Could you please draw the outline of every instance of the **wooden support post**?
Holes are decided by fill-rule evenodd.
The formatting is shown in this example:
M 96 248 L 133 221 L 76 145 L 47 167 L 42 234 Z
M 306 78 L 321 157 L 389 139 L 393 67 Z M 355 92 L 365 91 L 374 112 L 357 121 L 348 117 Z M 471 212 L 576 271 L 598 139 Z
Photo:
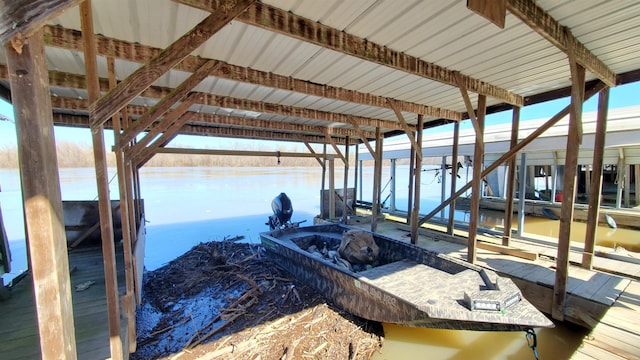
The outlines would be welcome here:
M 482 174 L 483 177 L 488 175 L 504 162 L 512 158 L 519 151 L 529 144 L 547 130 L 568 114 L 570 105 L 559 111 L 559 112 L 544 124 L 538 128 L 521 141 L 513 148 L 499 158 L 490 165 L 486 167 Z M 421 224 L 427 221 L 443 208 L 450 204 L 454 199 L 462 195 L 471 187 L 471 183 L 468 183 L 457 191 L 453 196 L 442 203 L 420 220 L 420 224 Z M 585 100 L 586 100 L 605 87 L 604 83 L 598 81 L 586 93 Z
M 632 170 L 631 169 L 631 165 L 629 165 L 625 163 L 624 168 L 624 207 L 628 208 L 629 206 L 630 208 L 630 192 L 631 188 L 630 181 L 631 176 L 630 175 Z
M 348 182 L 349 164 L 348 160 L 349 156 L 349 138 L 347 135 L 344 153 L 344 157 L 345 161 L 344 160 L 343 189 L 343 196 L 342 200 L 343 204 L 342 213 L 342 221 L 345 226 L 348 222 L 348 211 L 347 211 L 349 207 L 347 203 L 348 199 Z
M 320 202 L 320 212 L 324 217 L 325 211 L 324 193 L 326 186 L 326 179 L 327 157 L 327 147 L 325 142 L 323 145 L 323 157 L 322 172 Z
M 371 232 L 375 232 L 377 229 L 377 219 L 379 211 L 381 180 L 382 154 L 382 136 L 381 131 L 378 126 L 376 129 L 376 139 L 374 161 L 374 175 L 372 207 Z
M 451 197 L 455 193 L 457 185 L 458 170 L 458 157 L 459 143 L 460 123 L 455 121 L 454 128 L 452 151 L 452 177 L 450 193 Z M 447 228 L 447 234 L 452 235 L 454 231 L 455 215 L 455 199 L 449 204 L 449 216 Z
M 513 204 L 515 190 L 516 174 L 516 158 L 512 157 L 508 163 L 507 188 L 505 201 L 504 224 L 504 230 L 502 240 L 502 246 L 509 246 L 512 228 Z M 512 124 L 510 148 L 516 147 L 518 140 L 520 113 L 520 107 L 516 107 L 514 106 L 512 110 Z
M 617 174 L 616 175 L 617 188 L 616 195 L 616 208 L 622 208 L 622 202 L 624 186 L 625 168 L 625 156 L 623 148 L 618 148 L 619 154 L 616 170 Z
M 582 106 L 584 99 L 584 90 L 585 68 L 576 64 L 572 59 L 570 50 L 570 67 L 572 71 L 572 87 L 571 110 L 569 120 L 569 129 L 563 178 L 563 199 L 561 209 L 558 237 L 558 247 L 556 263 L 556 274 L 552 306 L 552 318 L 563 322 L 566 299 L 566 293 L 568 278 L 569 254 L 571 226 L 573 216 L 575 197 L 575 182 L 581 131 L 581 124 Z
M 36 30 L 18 50 L 8 43 L 4 47 L 7 60 L 17 134 L 24 208 L 26 236 L 29 250 L 41 352 L 42 359 L 73 359 L 77 358 L 68 258 L 64 225 L 55 143 L 53 131 L 53 124 L 43 32 Z
M 415 159 L 415 150 L 412 146 L 410 149 L 409 180 L 408 191 L 408 196 L 407 215 L 406 222 L 409 226 L 411 222 L 412 211 L 413 207 L 413 192 L 415 188 L 415 176 L 416 172 Z M 417 169 L 420 171 L 422 169 Z
M 441 169 L 441 201 L 447 200 L 446 199 L 446 194 L 447 173 L 446 160 L 447 156 L 445 155 L 446 156 L 442 156 Z M 445 209 L 441 209 L 441 217 L 444 221 L 445 213 Z
M 635 164 L 634 167 L 634 174 L 635 194 L 635 207 L 636 207 L 640 206 L 640 164 Z
M 112 221 L 112 212 L 109 191 L 108 174 L 102 122 L 91 128 L 92 131 L 93 148 L 99 203 L 101 238 L 103 257 L 109 332 L 110 342 L 111 358 L 115 360 L 123 359 L 122 339 L 120 335 L 120 315 L 113 228 Z M 90 102 L 96 101 L 100 96 L 100 89 L 97 68 L 96 50 L 93 27 L 91 0 L 85 0 L 80 6 L 80 15 L 83 38 L 86 77 L 88 96 Z
M 335 161 L 332 157 L 329 161 L 329 219 L 335 219 L 335 165 Z
M 354 204 L 353 202 L 354 215 L 356 215 L 358 197 L 357 196 L 359 190 L 361 190 L 359 186 L 358 185 L 359 176 L 358 175 L 358 165 L 360 164 L 359 159 L 359 144 L 355 144 L 355 153 L 354 168 L 353 166 L 354 172 Z M 360 200 L 362 200 L 361 198 L 360 196 Z
M 417 136 L 416 134 L 417 142 L 417 147 L 415 151 L 415 162 L 416 168 L 414 185 L 414 194 L 413 207 L 411 219 L 411 241 L 413 244 L 417 244 L 418 237 L 420 202 L 421 176 L 422 171 L 420 171 L 422 163 L 422 143 L 424 120 L 424 115 L 418 113 Z
M 133 257 L 131 233 L 131 227 L 129 214 L 130 204 L 127 203 L 129 199 L 127 192 L 124 156 L 123 150 L 115 150 L 116 165 L 120 198 L 120 208 L 125 273 L 126 293 L 127 301 L 122 301 L 124 310 L 127 314 L 129 354 L 135 352 L 136 348 L 136 329 L 135 304 L 133 300 L 135 295 Z M 113 57 L 108 57 L 107 62 L 109 87 L 113 88 L 117 85 L 115 75 L 115 61 Z M 114 138 L 114 143 L 117 143 L 122 128 L 119 114 L 115 114 L 112 119 Z
M 520 169 L 519 176 L 519 186 L 518 209 L 518 215 L 517 220 L 518 224 L 517 231 L 518 236 L 523 236 L 524 231 L 525 215 L 526 190 L 527 186 L 527 171 L 526 153 L 521 153 Z
M 601 196 L 603 163 L 607 122 L 609 95 L 609 88 L 605 88 L 600 92 L 599 97 L 598 110 L 594 146 L 593 158 L 592 162 L 593 172 L 590 184 L 587 221 L 582 260 L 582 267 L 591 270 L 596 237 Z
M 467 262 L 474 264 L 476 257 L 476 240 L 479 217 L 479 206 L 481 194 L 482 177 L 482 168 L 484 147 L 483 140 L 484 125 L 486 108 L 486 96 L 479 94 L 476 122 L 476 139 L 474 151 L 473 170 L 472 187 L 470 213 L 470 218 L 468 234 L 468 247 Z
M 394 212 L 397 210 L 396 207 L 396 159 L 390 159 L 390 203 L 389 208 L 390 212 Z

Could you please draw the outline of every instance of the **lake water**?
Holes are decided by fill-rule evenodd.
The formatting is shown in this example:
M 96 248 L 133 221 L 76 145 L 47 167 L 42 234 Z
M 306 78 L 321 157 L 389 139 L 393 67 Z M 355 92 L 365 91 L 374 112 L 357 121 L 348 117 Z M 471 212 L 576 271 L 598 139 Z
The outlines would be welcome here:
M 145 202 L 147 226 L 147 239 L 145 267 L 150 270 L 160 267 L 188 250 L 196 243 L 222 239 L 231 236 L 244 236 L 247 242 L 259 242 L 259 233 L 269 229 L 265 223 L 271 212 L 270 201 L 282 191 L 292 199 L 294 210 L 292 221 L 306 220 L 309 224 L 320 211 L 319 203 L 322 173 L 320 168 L 301 168 L 273 167 L 269 168 L 142 168 L 141 173 L 141 192 Z M 376 359 L 419 358 L 473 359 L 532 359 L 533 355 L 526 342 L 523 333 L 495 333 L 406 328 L 385 324 L 386 337 L 383 351 L 376 355 Z M 0 203 L 13 256 L 12 274 L 5 274 L 6 281 L 26 268 L 26 254 L 20 185 L 18 171 L 13 169 L 0 169 Z M 538 348 L 541 358 L 555 359 L 566 358 L 578 347 L 586 331 L 582 329 L 561 325 L 553 329 L 540 330 Z M 60 169 L 62 200 L 92 200 L 98 198 L 93 169 Z M 426 213 L 440 203 L 441 184 L 434 171 L 422 174 L 421 212 Z M 554 237 L 553 229 L 557 229 L 559 222 L 536 218 L 526 220 L 525 231 Z M 396 183 L 397 209 L 406 209 L 408 183 L 406 166 L 398 166 Z M 599 229 L 599 237 L 620 239 L 628 237 L 637 243 L 637 232 L 624 233 L 625 229 L 618 229 L 612 234 L 609 228 Z M 372 197 L 372 169 L 364 168 L 363 199 L 369 202 Z M 483 227 L 502 226 L 501 215 L 493 213 L 483 213 Z M 336 188 L 342 188 L 342 169 L 336 165 Z M 468 212 L 456 211 L 455 219 L 468 221 Z M 117 181 L 113 180 L 110 185 L 112 197 L 117 198 Z M 386 166 L 383 175 L 383 185 L 390 176 Z M 572 227 L 572 234 L 575 240 L 581 234 Z M 353 170 L 348 185 L 353 187 Z M 464 185 L 464 172 L 458 186 Z M 381 199 L 388 195 L 388 186 Z M 110 179 L 115 171 L 110 169 Z

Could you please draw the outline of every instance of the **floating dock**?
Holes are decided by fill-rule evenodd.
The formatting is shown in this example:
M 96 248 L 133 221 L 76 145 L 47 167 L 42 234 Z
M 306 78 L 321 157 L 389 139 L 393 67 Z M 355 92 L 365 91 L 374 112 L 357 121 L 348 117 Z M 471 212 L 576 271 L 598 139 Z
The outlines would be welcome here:
M 583 341 L 583 345 L 573 354 L 576 359 L 606 358 L 621 359 L 636 359 L 640 357 L 640 325 L 637 320 L 640 309 L 640 264 L 618 257 L 614 259 L 597 256 L 594 259 L 594 270 L 588 270 L 575 265 L 580 264 L 583 249 L 582 244 L 571 242 L 570 262 L 565 313 L 565 320 L 590 329 L 590 333 Z M 532 238 L 512 238 L 511 247 L 503 247 L 500 243 L 500 238 L 488 233 L 478 235 L 477 265 L 488 268 L 512 279 L 520 288 L 526 298 L 540 310 L 548 314 L 551 310 L 555 277 L 555 257 L 556 251 L 553 239 L 540 237 Z M 454 236 L 446 235 L 446 227 L 430 224 L 420 227 L 418 244 L 436 252 L 466 260 L 466 231 L 455 229 Z M 383 221 L 378 224 L 378 232 L 390 237 L 410 242 L 410 229 L 404 224 L 394 221 Z

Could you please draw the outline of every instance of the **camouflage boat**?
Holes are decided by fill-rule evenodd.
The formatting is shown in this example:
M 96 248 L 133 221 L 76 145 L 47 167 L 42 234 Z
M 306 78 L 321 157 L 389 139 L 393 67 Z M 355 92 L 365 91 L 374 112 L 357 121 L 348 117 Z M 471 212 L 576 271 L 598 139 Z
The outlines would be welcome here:
M 337 224 L 280 229 L 260 234 L 261 240 L 269 255 L 273 256 L 278 264 L 298 278 L 314 287 L 344 310 L 366 319 L 413 327 L 489 331 L 525 331 L 532 328 L 553 327 L 553 323 L 525 299 L 518 288 L 510 279 L 498 276 L 493 272 L 450 257 L 432 252 L 417 246 L 372 233 L 373 239 L 379 248 L 375 261 L 367 266 L 344 264 L 344 259 L 330 254 L 341 244 L 343 233 L 353 228 Z

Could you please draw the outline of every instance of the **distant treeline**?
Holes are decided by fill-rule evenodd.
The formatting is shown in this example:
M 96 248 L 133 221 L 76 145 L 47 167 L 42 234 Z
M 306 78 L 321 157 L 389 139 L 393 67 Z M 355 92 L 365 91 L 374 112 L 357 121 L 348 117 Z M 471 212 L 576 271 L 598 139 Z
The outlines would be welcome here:
M 203 155 L 161 154 L 156 154 L 145 166 L 151 167 L 266 167 L 271 166 L 312 167 L 319 166 L 315 158 L 281 157 L 279 165 L 277 157 L 251 156 L 235 156 L 227 155 L 223 156 Z M 56 147 L 58 166 L 69 168 L 94 167 L 93 147 L 89 144 L 78 144 L 70 142 L 59 142 Z M 18 168 L 18 158 L 17 147 L 0 147 L 0 168 Z M 293 146 L 276 150 L 254 148 L 241 150 L 264 151 L 301 152 Z M 112 152 L 107 152 L 107 162 L 109 167 L 116 167 L 115 157 Z

